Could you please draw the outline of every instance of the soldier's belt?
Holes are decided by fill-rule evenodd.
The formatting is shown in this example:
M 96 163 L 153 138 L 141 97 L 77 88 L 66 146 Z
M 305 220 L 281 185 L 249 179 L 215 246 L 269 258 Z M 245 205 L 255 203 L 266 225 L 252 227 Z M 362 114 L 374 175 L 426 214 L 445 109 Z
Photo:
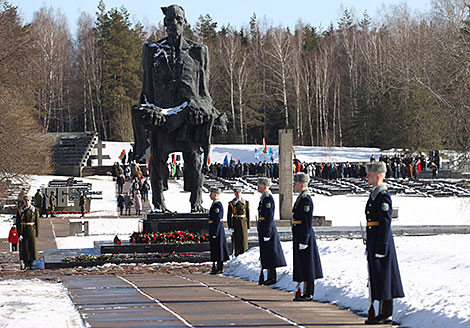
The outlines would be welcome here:
M 367 226 L 379 226 L 379 221 L 368 221 L 367 224 Z
M 302 221 L 300 220 L 295 220 L 291 222 L 293 223 L 291 224 L 295 225 L 302 224 Z
M 33 222 L 23 222 L 20 224 L 25 225 L 31 225 L 31 226 L 36 224 Z
M 242 218 L 246 217 L 246 215 L 233 215 L 233 217 Z
M 259 217 L 258 219 L 259 221 L 263 221 L 266 219 L 263 217 Z

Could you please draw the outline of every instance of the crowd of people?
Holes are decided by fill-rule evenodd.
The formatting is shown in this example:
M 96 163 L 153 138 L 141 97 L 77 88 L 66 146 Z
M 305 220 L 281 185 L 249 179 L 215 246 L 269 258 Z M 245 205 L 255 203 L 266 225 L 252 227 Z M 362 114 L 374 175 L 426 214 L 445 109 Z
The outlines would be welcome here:
M 423 170 L 431 170 L 434 178 L 437 177 L 439 164 L 434 156 L 426 158 L 423 154 L 413 155 L 402 155 L 396 154 L 392 156 L 388 155 L 382 155 L 377 159 L 372 155 L 369 162 L 379 161 L 385 163 L 386 167 L 386 171 L 385 178 L 406 179 L 417 179 L 419 173 Z M 307 173 L 311 177 L 322 179 L 331 180 L 346 178 L 366 178 L 366 162 L 312 162 L 314 163 L 302 162 L 294 157 L 293 164 L 293 172 L 296 173 L 302 172 Z M 229 164 L 225 165 L 221 163 L 212 163 L 209 167 L 209 173 L 214 176 L 226 179 L 233 179 L 248 175 L 257 176 L 262 176 L 274 179 L 279 178 L 279 164 L 265 161 L 256 163 L 238 163 L 232 158 Z
M 150 183 L 142 171 L 141 167 L 134 161 L 121 165 L 117 162 L 114 163 L 113 168 L 113 175 L 116 179 L 117 189 L 117 208 L 118 206 L 120 216 L 126 215 L 130 216 L 133 206 L 135 211 L 135 215 L 140 215 L 142 211 L 143 203 L 144 202 L 148 201 L 148 196 L 150 188 Z M 124 188 L 126 181 L 130 181 L 130 186 L 127 191 Z

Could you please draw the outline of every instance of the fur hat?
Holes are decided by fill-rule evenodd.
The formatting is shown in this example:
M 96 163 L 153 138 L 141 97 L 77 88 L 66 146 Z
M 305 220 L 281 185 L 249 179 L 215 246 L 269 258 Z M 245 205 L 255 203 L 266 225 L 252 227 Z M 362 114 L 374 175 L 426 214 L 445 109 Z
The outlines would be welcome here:
M 262 185 L 269 186 L 271 185 L 271 180 L 269 178 L 265 177 L 259 177 L 257 183 L 258 185 Z
M 386 173 L 386 166 L 384 162 L 378 161 L 380 162 L 371 162 L 366 164 L 366 172 L 381 173 Z
M 219 194 L 221 193 L 221 189 L 217 187 L 211 187 L 210 192 L 212 193 Z
M 308 184 L 310 179 L 308 174 L 301 172 L 300 172 L 294 175 L 294 182 L 303 183 L 304 183 Z

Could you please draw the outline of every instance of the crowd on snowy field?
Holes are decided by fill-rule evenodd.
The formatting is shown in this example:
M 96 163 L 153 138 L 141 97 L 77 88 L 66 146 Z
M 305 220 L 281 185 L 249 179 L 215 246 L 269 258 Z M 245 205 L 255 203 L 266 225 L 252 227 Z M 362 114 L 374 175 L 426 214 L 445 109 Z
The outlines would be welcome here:
M 386 155 L 381 155 L 377 160 L 373 154 L 370 158 L 370 162 L 376 161 L 385 162 L 387 170 L 385 178 L 406 179 L 416 179 L 419 173 L 423 170 L 429 169 L 433 172 L 433 177 L 437 177 L 438 169 L 440 164 L 439 159 L 439 153 L 432 152 L 431 156 L 427 157 L 422 154 L 412 155 L 404 155 L 396 154 L 392 156 Z M 304 172 L 315 178 L 331 180 L 346 178 L 364 178 L 366 175 L 365 163 L 361 162 L 311 162 L 313 163 L 303 162 L 295 158 L 293 159 L 293 173 Z M 249 163 L 236 162 L 233 157 L 225 163 L 212 163 L 209 167 L 209 173 L 214 176 L 226 179 L 233 179 L 248 175 L 259 176 L 263 176 L 275 179 L 279 178 L 279 164 L 277 163 L 264 161 Z
M 236 163 L 234 159 L 232 158 L 228 165 L 226 165 L 219 163 L 214 163 L 209 166 L 209 172 L 211 175 L 227 179 L 231 179 L 249 175 L 269 177 L 269 178 L 276 179 L 279 177 L 279 164 L 277 163 L 264 162 L 252 163 Z

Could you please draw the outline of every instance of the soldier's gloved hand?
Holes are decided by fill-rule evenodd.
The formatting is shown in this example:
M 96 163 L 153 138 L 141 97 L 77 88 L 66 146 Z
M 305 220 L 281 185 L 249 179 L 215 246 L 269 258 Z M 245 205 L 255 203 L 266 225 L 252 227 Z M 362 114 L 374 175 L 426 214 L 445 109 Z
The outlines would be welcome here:
M 19 237 L 19 241 L 22 241 L 23 240 L 23 236 L 21 234 Z
M 375 257 L 378 258 L 383 258 L 387 256 L 382 254 L 377 254 L 376 252 Z
M 299 244 L 299 250 L 303 250 L 307 248 L 309 246 L 305 244 Z
M 234 229 L 233 228 L 229 228 L 229 232 L 232 233 L 234 232 Z
M 270 240 L 272 238 L 270 237 L 263 237 L 263 240 L 266 242 Z
M 211 237 L 215 239 L 217 237 L 218 236 L 213 236 Z

